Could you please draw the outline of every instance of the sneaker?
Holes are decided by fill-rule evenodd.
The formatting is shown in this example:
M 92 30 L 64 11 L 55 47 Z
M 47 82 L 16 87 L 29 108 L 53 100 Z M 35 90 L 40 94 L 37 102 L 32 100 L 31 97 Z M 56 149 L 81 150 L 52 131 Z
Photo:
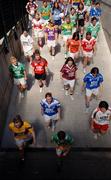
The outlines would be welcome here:
M 86 108 L 85 113 L 89 113 L 89 109 L 91 108 Z
M 83 73 L 86 74 L 86 70 L 87 69 L 83 68 Z
M 67 89 L 65 92 L 66 97 L 67 96 L 69 95 Z
M 96 134 L 94 134 L 94 139 L 97 140 L 98 139 L 98 135 Z
M 67 57 L 67 53 L 65 53 L 65 60 Z
M 71 100 L 73 101 L 74 99 L 73 95 L 70 95 Z
M 40 93 L 42 93 L 43 88 L 40 88 Z

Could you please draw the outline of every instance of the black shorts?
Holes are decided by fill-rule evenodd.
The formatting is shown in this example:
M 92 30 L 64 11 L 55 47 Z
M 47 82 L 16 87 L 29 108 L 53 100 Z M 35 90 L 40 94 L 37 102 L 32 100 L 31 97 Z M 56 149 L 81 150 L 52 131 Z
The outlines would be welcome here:
M 79 19 L 78 22 L 78 26 L 84 27 L 84 19 Z
M 46 74 L 35 74 L 35 79 L 40 80 L 46 80 Z

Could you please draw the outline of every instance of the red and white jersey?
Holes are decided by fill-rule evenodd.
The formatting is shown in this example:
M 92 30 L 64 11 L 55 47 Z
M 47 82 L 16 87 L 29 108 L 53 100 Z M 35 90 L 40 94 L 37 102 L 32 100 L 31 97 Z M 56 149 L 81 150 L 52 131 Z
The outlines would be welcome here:
M 59 71 L 62 72 L 62 77 L 68 80 L 73 80 L 77 77 L 75 77 L 76 75 L 77 67 L 73 65 L 70 67 L 69 68 L 68 64 L 64 65 L 63 65 L 62 69 Z
M 96 39 L 92 37 L 90 40 L 84 39 L 82 40 L 81 44 L 84 51 L 91 52 L 93 49 L 96 42 Z
M 26 6 L 26 8 L 27 12 L 28 12 L 32 15 L 34 15 L 35 11 L 36 11 L 38 6 L 33 2 L 32 4 L 32 2 L 28 2 Z
M 35 60 L 31 63 L 31 64 L 34 69 L 35 74 L 44 74 L 45 72 L 45 67 L 47 67 L 48 63 L 44 58 L 40 57 L 40 60 L 39 61 Z
M 103 113 L 99 108 L 96 108 L 93 112 L 91 117 L 94 121 L 96 124 L 103 125 L 109 124 L 109 122 L 111 115 L 111 108 L 108 108 L 108 110 L 105 110 L 107 111 Z
M 38 20 L 36 20 L 35 17 L 32 21 L 32 26 L 34 30 L 40 30 L 44 27 L 43 26 L 44 23 L 42 19 Z

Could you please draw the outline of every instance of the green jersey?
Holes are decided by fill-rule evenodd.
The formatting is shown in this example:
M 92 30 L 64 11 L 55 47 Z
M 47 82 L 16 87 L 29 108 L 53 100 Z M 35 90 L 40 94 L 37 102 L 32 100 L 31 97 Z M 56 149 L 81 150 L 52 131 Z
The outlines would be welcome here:
M 51 10 L 50 6 L 45 7 L 43 6 L 39 9 L 39 13 L 40 12 L 43 19 L 45 20 L 49 20 L 50 16 Z
M 97 38 L 98 33 L 100 29 L 100 23 L 98 21 L 94 27 L 92 23 L 90 23 L 86 30 L 86 32 L 91 32 L 92 37 Z
M 84 0 L 84 4 L 87 6 L 91 6 L 92 0 Z
M 11 64 L 9 67 L 9 70 L 12 74 L 15 79 L 17 79 L 24 78 L 24 74 L 25 68 L 23 64 L 18 62 L 18 65 L 16 66 Z
M 72 35 L 72 30 L 74 26 L 72 22 L 68 24 L 69 23 L 66 23 L 62 24 L 62 34 L 65 35 Z
M 72 15 L 71 13 L 70 15 L 71 23 L 73 23 L 73 26 L 76 26 L 77 24 L 77 14 Z
M 57 133 L 56 132 L 53 136 L 52 134 L 52 139 L 51 137 L 52 142 L 58 145 L 72 145 L 73 141 L 73 138 L 68 134 L 67 133 L 64 141 L 65 142 L 61 142 L 58 137 Z

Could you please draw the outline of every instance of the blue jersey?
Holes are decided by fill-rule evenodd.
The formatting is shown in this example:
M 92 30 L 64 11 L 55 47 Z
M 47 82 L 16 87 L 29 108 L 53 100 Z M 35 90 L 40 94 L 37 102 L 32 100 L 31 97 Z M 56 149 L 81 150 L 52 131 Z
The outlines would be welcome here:
M 61 11 L 59 9 L 55 8 L 56 9 L 52 10 L 53 20 L 56 21 L 61 19 L 60 15 Z
M 53 98 L 52 102 L 50 103 L 52 104 L 48 104 L 46 100 L 47 99 L 43 99 L 40 104 L 41 104 L 41 106 L 43 109 L 44 114 L 50 116 L 55 115 L 58 111 L 59 106 L 60 108 L 60 102 L 57 100 Z
M 85 84 L 86 82 L 86 88 L 89 89 L 93 89 L 98 88 L 103 81 L 103 76 L 100 74 L 99 74 L 95 77 L 90 73 L 86 74 L 83 80 Z
M 100 17 L 102 12 L 100 7 L 99 9 L 98 7 L 98 9 L 94 7 L 92 7 L 90 11 L 90 16 L 92 17 L 96 17 L 98 20 Z

